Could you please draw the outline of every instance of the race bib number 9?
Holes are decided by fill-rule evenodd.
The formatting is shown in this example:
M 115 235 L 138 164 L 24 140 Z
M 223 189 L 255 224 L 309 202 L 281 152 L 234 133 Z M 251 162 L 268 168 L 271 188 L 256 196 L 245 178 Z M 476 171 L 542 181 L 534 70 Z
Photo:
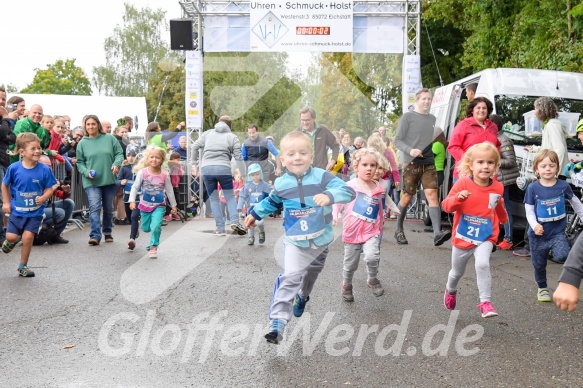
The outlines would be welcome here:
M 36 203 L 36 197 L 42 195 L 37 192 L 21 192 L 17 191 L 15 198 L 15 210 L 23 212 L 29 212 L 34 211 L 40 208 Z
M 456 237 L 464 241 L 466 241 L 474 245 L 479 245 L 488 239 L 493 233 L 493 228 L 492 221 L 488 218 L 481 217 L 464 214 L 462 214 L 461 218 L 456 231 Z
M 536 208 L 536 216 L 539 222 L 548 222 L 560 220 L 566 216 L 566 210 L 564 194 L 559 196 L 554 198 L 548 199 L 537 199 Z
M 377 219 L 379 211 L 379 203 L 378 199 L 367 195 L 363 193 L 358 193 L 354 205 L 352 209 L 352 215 L 367 222 L 374 223 Z
M 318 237 L 324 233 L 326 226 L 322 207 L 317 207 L 315 208 L 306 208 L 285 210 L 284 219 L 284 226 L 286 233 L 286 237 L 293 241 L 310 240 Z

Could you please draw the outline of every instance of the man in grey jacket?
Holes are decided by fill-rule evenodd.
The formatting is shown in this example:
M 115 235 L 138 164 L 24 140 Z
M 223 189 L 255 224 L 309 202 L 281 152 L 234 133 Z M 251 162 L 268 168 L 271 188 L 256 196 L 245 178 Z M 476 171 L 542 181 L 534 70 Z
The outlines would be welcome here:
M 246 230 L 238 221 L 237 205 L 233 189 L 233 180 L 231 168 L 231 160 L 233 156 L 240 166 L 243 175 L 245 171 L 240 142 L 236 135 L 231 132 L 231 118 L 227 116 L 221 116 L 214 129 L 204 132 L 192 146 L 192 159 L 193 165 L 192 174 L 196 177 L 200 168 L 205 188 L 210 200 L 211 206 L 215 220 L 216 228 L 214 235 L 225 236 L 225 221 L 221 207 L 218 188 L 219 183 L 226 201 L 228 214 L 232 229 L 240 235 L 246 235 Z M 199 149 L 203 150 L 202 161 L 198 161 Z
M 451 237 L 451 231 L 441 230 L 441 209 L 439 205 L 437 190 L 438 189 L 437 176 L 432 148 L 434 128 L 436 119 L 429 111 L 431 105 L 432 95 L 430 89 L 422 89 L 416 93 L 415 111 L 404 113 L 399 122 L 395 139 L 395 145 L 402 154 L 400 158 L 403 168 L 402 181 L 402 195 L 398 205 L 400 212 L 397 221 L 395 237 L 398 244 L 409 244 L 404 233 L 403 224 L 407 211 L 407 207 L 416 193 L 419 182 L 421 182 L 428 202 L 428 208 L 434 231 L 434 246 L 440 246 Z

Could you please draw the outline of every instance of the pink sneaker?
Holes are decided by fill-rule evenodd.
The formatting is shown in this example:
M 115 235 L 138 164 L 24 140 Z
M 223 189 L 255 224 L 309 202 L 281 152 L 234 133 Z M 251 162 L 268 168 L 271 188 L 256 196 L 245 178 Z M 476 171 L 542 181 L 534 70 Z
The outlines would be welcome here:
M 155 246 L 151 246 L 149 250 L 149 255 L 150 259 L 157 259 L 157 247 Z
M 445 307 L 449 310 L 451 310 L 455 309 L 457 292 L 453 293 L 449 293 L 447 289 L 445 289 L 444 299 L 444 303 Z
M 498 314 L 492 305 L 489 301 L 485 301 L 476 306 L 480 309 L 483 318 L 493 317 L 498 315 Z

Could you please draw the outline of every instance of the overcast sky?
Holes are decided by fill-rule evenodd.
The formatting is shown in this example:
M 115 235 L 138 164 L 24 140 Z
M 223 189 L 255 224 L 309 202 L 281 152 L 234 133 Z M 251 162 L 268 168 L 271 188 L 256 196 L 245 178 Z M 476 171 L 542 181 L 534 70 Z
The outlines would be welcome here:
M 26 1 L 3 0 L 0 9 L 2 16 L 0 24 L 2 39 L 4 43 L 0 63 L 0 84 L 14 84 L 18 89 L 22 89 L 32 82 L 36 68 L 46 69 L 47 64 L 52 64 L 59 59 L 76 59 L 76 65 L 82 68 L 90 79 L 92 67 L 105 64 L 104 40 L 112 34 L 115 26 L 123 23 L 124 0 L 101 0 L 95 1 L 73 0 L 30 0 Z M 131 3 L 140 8 L 148 6 L 153 9 L 161 9 L 166 11 L 166 20 L 181 17 L 181 8 L 177 0 L 129 0 L 125 2 Z M 169 42 L 169 31 L 163 31 L 163 37 Z

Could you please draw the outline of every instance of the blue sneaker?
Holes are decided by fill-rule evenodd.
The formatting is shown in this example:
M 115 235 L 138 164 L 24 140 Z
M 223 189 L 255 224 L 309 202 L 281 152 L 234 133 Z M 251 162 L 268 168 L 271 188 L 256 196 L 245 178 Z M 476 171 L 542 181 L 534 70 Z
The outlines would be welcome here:
M 275 319 L 277 320 L 272 320 L 270 324 L 268 333 L 264 336 L 268 343 L 278 344 L 283 338 L 283 334 L 285 323 L 283 320 L 279 320 Z
M 294 316 L 298 318 L 302 316 L 304 312 L 306 304 L 309 300 L 309 297 L 305 298 L 307 299 L 302 299 L 297 293 L 293 301 L 293 312 Z

